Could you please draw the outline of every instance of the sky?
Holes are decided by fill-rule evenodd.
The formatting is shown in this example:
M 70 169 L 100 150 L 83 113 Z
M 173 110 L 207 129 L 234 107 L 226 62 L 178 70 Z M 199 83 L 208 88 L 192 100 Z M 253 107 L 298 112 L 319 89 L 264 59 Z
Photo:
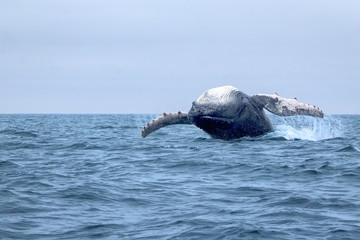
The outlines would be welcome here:
M 250 95 L 261 93 L 276 93 L 285 98 L 297 97 L 299 101 L 318 106 L 327 114 L 360 114 L 360 0 L 245 0 L 241 1 L 219 0 L 133 0 L 129 1 L 113 0 L 46 0 L 26 1 L 28 0 L 1 1 L 0 14 L 0 113 L 154 113 L 188 111 L 192 102 L 208 89 L 225 85 L 232 85 Z

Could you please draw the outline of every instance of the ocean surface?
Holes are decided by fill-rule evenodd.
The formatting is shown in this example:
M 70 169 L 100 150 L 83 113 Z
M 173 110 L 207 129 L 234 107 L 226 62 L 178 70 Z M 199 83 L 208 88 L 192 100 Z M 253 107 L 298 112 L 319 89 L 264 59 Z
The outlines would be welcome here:
M 143 140 L 140 135 L 143 126 L 158 115 L 0 115 L 0 239 L 278 239 L 360 239 L 360 115 L 326 115 L 324 119 L 300 116 L 283 118 L 270 114 L 275 130 L 263 136 L 229 141 L 213 139 L 196 127 L 188 125 L 179 125 L 163 128 Z

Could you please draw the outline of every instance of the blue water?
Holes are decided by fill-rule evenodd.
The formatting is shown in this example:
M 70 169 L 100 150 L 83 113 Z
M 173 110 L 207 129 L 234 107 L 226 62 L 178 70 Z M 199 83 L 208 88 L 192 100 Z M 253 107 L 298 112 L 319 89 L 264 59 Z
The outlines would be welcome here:
M 142 127 L 157 115 L 0 115 L 0 239 L 243 239 L 360 239 L 360 115 L 330 115 L 322 119 L 300 116 L 283 118 L 271 115 L 275 130 L 261 137 L 227 141 L 213 139 L 196 127 L 187 125 L 171 126 L 161 129 L 143 140 L 140 136 Z

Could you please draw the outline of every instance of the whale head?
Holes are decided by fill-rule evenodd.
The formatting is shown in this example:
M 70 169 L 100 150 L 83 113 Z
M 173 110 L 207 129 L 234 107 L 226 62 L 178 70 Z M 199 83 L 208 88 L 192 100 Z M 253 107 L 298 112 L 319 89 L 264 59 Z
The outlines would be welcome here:
M 216 138 L 227 139 L 231 139 L 249 135 L 258 135 L 272 129 L 271 123 L 269 122 L 262 109 L 253 104 L 250 97 L 233 86 L 224 86 L 211 89 L 205 92 L 195 101 L 193 103 L 188 115 L 190 122 Z M 265 122 L 264 128 L 259 127 L 258 123 L 262 121 Z

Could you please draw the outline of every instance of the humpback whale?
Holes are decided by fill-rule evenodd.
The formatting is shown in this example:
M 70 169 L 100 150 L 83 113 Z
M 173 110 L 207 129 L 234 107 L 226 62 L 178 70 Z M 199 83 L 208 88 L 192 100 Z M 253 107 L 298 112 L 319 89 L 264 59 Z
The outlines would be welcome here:
M 232 86 L 223 86 L 210 89 L 203 93 L 197 100 L 192 103 L 192 107 L 188 113 L 181 112 L 173 113 L 165 113 L 161 116 L 155 119 L 144 127 L 141 134 L 143 138 L 147 137 L 151 133 L 165 126 L 176 124 L 193 124 L 207 133 L 214 138 L 227 140 L 239 138 L 247 136 L 253 137 L 258 136 L 273 130 L 273 127 L 264 110 L 265 109 L 274 114 L 281 116 L 306 115 L 323 118 L 324 114 L 320 109 L 312 105 L 301 103 L 296 98 L 292 99 L 283 98 L 276 94 L 259 94 L 250 96 L 240 91 L 236 88 Z

